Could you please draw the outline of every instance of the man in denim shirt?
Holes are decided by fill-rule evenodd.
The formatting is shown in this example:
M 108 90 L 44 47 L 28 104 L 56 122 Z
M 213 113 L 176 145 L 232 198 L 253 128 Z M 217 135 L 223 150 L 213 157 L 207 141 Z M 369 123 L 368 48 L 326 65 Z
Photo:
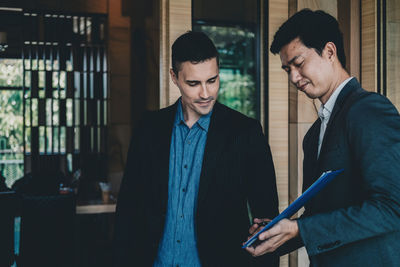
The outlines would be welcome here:
M 203 32 L 187 32 L 178 38 L 172 46 L 172 68 L 170 72 L 173 82 L 180 89 L 181 96 L 174 105 L 158 111 L 146 114 L 140 124 L 134 132 L 117 207 L 114 262 L 116 266 L 275 266 L 280 262 L 275 254 L 269 254 L 259 258 L 253 258 L 241 249 L 241 244 L 246 238 L 249 225 L 248 206 L 254 216 L 275 217 L 278 212 L 278 204 L 274 169 L 271 154 L 259 123 L 217 102 L 219 87 L 219 62 L 218 53 L 213 43 Z

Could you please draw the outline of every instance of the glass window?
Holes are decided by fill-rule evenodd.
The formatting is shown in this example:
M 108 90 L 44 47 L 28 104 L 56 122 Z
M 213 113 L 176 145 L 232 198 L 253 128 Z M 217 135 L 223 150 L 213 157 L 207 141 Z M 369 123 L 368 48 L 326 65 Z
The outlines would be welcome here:
M 15 180 L 23 176 L 23 114 L 22 83 L 22 59 L 12 59 L 4 58 L 0 60 L 0 172 L 6 179 L 7 186 L 10 187 Z
M 207 34 L 215 44 L 220 54 L 220 88 L 218 100 L 222 103 L 252 118 L 260 119 L 261 115 L 260 106 L 261 102 L 260 95 L 261 66 L 260 53 L 260 49 L 261 27 L 260 22 L 261 8 L 260 10 L 261 1 L 257 0 L 192 0 L 192 28 L 196 31 L 201 31 Z
M 256 35 L 254 30 L 245 27 L 237 26 L 223 26 L 205 25 L 200 22 L 193 25 L 193 30 L 197 31 L 201 31 L 205 33 L 212 39 L 218 50 L 220 55 L 220 88 L 218 100 L 222 103 L 248 116 L 255 118 L 259 118 L 258 103 L 258 92 L 257 83 L 255 49 Z
M 0 58 L 0 87 L 22 87 L 22 60 L 20 59 Z

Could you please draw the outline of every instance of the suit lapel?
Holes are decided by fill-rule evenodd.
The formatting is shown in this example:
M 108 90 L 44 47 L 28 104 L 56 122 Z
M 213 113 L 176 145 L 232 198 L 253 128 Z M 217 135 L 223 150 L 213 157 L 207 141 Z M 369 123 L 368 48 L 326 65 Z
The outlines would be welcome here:
M 304 173 L 303 192 L 315 181 L 311 180 L 314 179 L 317 168 L 318 144 L 321 124 L 321 120 L 318 118 L 311 127 L 307 135 L 304 140 L 304 163 L 303 170 L 304 168 Z
M 338 114 L 342 108 L 346 100 L 351 94 L 355 89 L 360 88 L 360 85 L 355 78 L 353 78 L 347 83 L 340 93 L 336 101 L 331 115 L 326 129 L 321 148 L 320 155 L 324 152 L 326 144 L 325 146 L 326 141 L 333 130 L 331 129 L 335 127 L 335 120 Z
M 162 202 L 163 213 L 166 211 L 168 196 L 169 167 L 170 149 L 171 139 L 176 111 L 177 105 L 177 101 L 175 104 L 167 108 L 160 118 L 159 125 L 160 126 L 159 131 L 158 140 L 153 141 L 158 142 L 157 149 L 159 151 L 155 151 L 157 160 L 156 164 L 153 166 L 159 166 L 159 173 L 158 178 L 154 181 L 155 185 L 155 189 L 157 189 L 156 194 Z
M 200 206 L 201 202 L 206 198 L 207 192 L 211 182 L 212 182 L 212 173 L 215 169 L 217 165 L 218 161 L 218 157 L 223 151 L 224 140 L 226 140 L 226 133 L 225 135 L 226 128 L 224 125 L 226 113 L 222 105 L 217 102 L 214 107 L 210 122 L 204 154 L 201 173 L 200 180 L 198 196 L 198 206 Z

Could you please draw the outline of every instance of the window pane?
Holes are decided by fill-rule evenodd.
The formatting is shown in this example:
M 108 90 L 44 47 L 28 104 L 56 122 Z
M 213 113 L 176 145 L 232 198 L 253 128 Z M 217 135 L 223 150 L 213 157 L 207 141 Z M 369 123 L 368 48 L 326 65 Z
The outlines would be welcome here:
M 238 26 L 221 26 L 199 25 L 193 25 L 194 30 L 205 32 L 213 41 L 217 48 L 220 56 L 220 89 L 218 99 L 220 102 L 230 107 L 251 117 L 256 118 L 259 116 L 258 111 L 258 90 L 256 84 L 256 69 L 255 46 L 256 39 L 255 32 L 251 29 Z
M 71 99 L 67 99 L 66 102 L 66 120 L 67 126 L 73 126 L 73 100 Z
M 15 180 L 23 176 L 23 135 L 22 131 L 23 127 L 23 111 L 22 107 L 23 103 L 22 98 L 24 93 L 20 90 L 1 90 L 0 93 L 0 164 L 0 171 L 5 178 L 8 186 L 11 186 Z
M 22 60 L 20 59 L 0 59 L 0 86 L 5 87 L 22 87 L 22 80 L 23 82 L 22 75 Z

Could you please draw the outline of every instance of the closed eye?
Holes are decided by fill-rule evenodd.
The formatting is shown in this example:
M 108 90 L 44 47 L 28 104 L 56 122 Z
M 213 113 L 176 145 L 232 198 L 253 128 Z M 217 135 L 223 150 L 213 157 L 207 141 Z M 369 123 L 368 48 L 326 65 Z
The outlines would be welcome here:
M 303 61 L 299 63 L 294 63 L 294 66 L 297 68 L 299 68 L 303 65 L 304 61 Z
M 196 86 L 201 82 L 195 81 L 188 81 L 186 82 L 189 86 L 193 87 Z
M 209 83 L 213 83 L 217 80 L 218 76 L 217 74 L 216 76 L 212 77 L 206 81 Z

